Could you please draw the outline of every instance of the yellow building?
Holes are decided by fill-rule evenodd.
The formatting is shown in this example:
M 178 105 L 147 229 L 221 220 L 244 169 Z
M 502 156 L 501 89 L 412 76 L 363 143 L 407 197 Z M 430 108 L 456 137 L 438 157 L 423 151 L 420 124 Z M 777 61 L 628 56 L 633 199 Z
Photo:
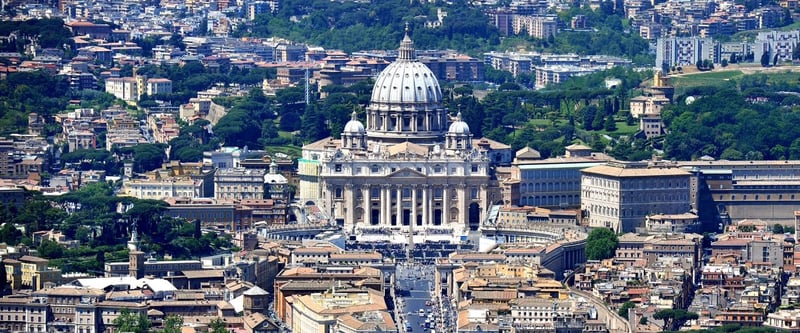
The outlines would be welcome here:
M 49 260 L 33 256 L 23 256 L 17 260 L 20 262 L 21 283 L 21 287 L 29 288 L 34 290 L 38 290 L 43 288 L 45 284 L 50 283 L 58 284 L 61 279 L 61 270 L 48 267 Z

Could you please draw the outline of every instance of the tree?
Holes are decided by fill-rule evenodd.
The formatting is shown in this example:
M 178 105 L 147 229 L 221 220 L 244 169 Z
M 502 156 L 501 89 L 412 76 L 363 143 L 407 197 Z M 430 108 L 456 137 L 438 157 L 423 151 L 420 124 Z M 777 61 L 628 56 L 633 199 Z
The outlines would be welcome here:
M 613 116 L 608 116 L 605 121 L 604 125 L 604 129 L 608 132 L 612 132 L 617 130 L 616 124 L 614 120 Z
M 181 333 L 181 327 L 183 324 L 183 317 L 176 315 L 168 315 L 165 319 L 163 326 L 163 333 Z
M 588 260 L 600 260 L 613 257 L 618 241 L 617 235 L 610 229 L 606 228 L 597 228 L 591 231 L 587 239 L 585 252 Z
M 780 224 L 774 224 L 772 230 L 773 233 L 778 234 L 782 234 L 785 232 L 783 226 Z
M 721 66 L 724 68 L 728 66 L 728 60 L 726 59 L 722 59 L 721 62 Z
M 144 313 L 138 313 L 140 314 L 133 313 L 128 309 L 122 309 L 119 316 L 115 319 L 114 318 L 113 324 L 117 327 L 117 331 L 122 332 L 144 333 L 148 332 L 151 324 L 147 317 Z
M 7 274 L 5 266 L 6 265 L 2 263 L 2 260 L 0 260 L 0 297 L 7 295 L 6 291 L 8 287 Z
M 50 259 L 57 259 L 63 257 L 64 248 L 56 242 L 49 240 L 43 240 L 37 249 L 37 253 L 42 257 Z
M 648 317 L 644 316 L 642 316 L 639 321 L 639 324 L 643 325 L 647 325 L 648 323 Z
M 627 320 L 628 316 L 629 310 L 635 307 L 635 303 L 631 301 L 626 301 L 618 310 L 618 315 L 623 318 Z
M 324 116 L 318 112 L 316 103 L 307 106 L 302 118 L 302 132 L 304 140 L 312 142 L 324 138 L 330 134 L 326 125 Z
M 296 112 L 289 112 L 282 115 L 280 119 L 279 128 L 284 131 L 291 132 L 295 131 L 300 129 L 302 125 L 302 121 L 300 115 Z
M 698 314 L 691 312 L 681 309 L 666 309 L 656 312 L 653 316 L 653 318 L 659 320 L 663 320 L 663 331 L 669 331 L 674 330 L 681 326 L 685 322 L 689 320 L 698 319 Z
M 770 57 L 768 52 L 764 52 L 761 57 L 760 60 L 762 67 L 769 67 L 769 65 Z
M 210 333 L 228 333 L 227 327 L 226 323 L 220 318 L 215 318 L 210 322 L 209 327 Z
M 595 116 L 593 120 L 592 119 L 591 127 L 596 130 L 603 129 L 605 124 L 605 121 L 604 112 L 603 112 L 599 110 L 595 113 Z
M 13 223 L 5 223 L 1 229 L 0 227 L 0 242 L 2 242 L 11 245 L 17 245 L 18 243 L 24 236 L 21 231 L 14 226 Z

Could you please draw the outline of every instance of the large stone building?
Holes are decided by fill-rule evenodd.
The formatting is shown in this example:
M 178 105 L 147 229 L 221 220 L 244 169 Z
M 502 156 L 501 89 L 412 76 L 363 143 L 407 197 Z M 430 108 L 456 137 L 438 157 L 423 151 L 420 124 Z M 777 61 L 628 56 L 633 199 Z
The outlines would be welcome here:
M 652 166 L 642 162 L 630 163 L 614 162 L 582 170 L 581 190 L 581 206 L 590 227 L 606 227 L 618 232 L 631 232 L 645 225 L 645 216 L 653 214 L 678 214 L 687 212 L 691 209 L 690 190 L 690 172 L 676 167 Z
M 771 224 L 778 223 L 788 226 L 794 222 L 794 212 L 800 203 L 800 194 L 798 194 L 800 176 L 800 160 L 760 161 L 733 161 L 721 160 L 717 161 L 699 160 L 697 161 L 678 161 L 677 165 L 692 172 L 694 185 L 692 202 L 701 215 L 711 219 L 716 214 L 723 220 L 760 219 Z
M 476 229 L 485 215 L 488 200 L 489 168 L 489 151 L 473 141 L 468 125 L 457 116 L 451 120 L 442 100 L 442 93 L 436 77 L 429 68 L 417 60 L 412 40 L 406 35 L 401 44 L 397 61 L 388 66 L 377 78 L 366 113 L 366 128 L 359 120 L 356 111 L 346 125 L 340 139 L 327 138 L 305 146 L 298 166 L 300 178 L 299 197 L 305 200 L 317 201 L 318 205 L 348 231 L 357 237 L 378 238 L 399 242 L 424 241 L 428 235 L 460 235 L 469 227 Z

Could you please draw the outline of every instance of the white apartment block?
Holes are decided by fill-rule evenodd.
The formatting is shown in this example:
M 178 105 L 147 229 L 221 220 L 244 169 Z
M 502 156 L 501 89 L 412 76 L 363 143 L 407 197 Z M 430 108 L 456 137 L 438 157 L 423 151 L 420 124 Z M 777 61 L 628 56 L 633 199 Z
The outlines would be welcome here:
M 105 91 L 124 101 L 133 101 L 137 100 L 139 96 L 138 91 L 138 85 L 136 79 L 132 77 L 124 77 L 122 78 L 110 78 L 106 80 L 105 85 Z
M 657 40 L 656 59 L 656 67 L 660 69 L 663 63 L 669 66 L 695 66 L 698 60 L 714 60 L 714 43 L 711 37 L 702 38 L 700 37 L 673 37 L 671 38 L 660 38 Z
M 778 58 L 778 62 L 791 61 L 793 51 L 800 39 L 800 31 L 795 30 L 791 31 L 775 31 L 759 32 L 755 40 L 753 49 L 754 53 L 754 62 L 759 63 L 761 58 L 766 52 L 771 65 L 776 54 Z
M 535 88 L 540 89 L 545 87 L 550 84 L 556 84 L 561 83 L 572 77 L 586 75 L 596 72 L 601 69 L 586 68 L 575 66 L 544 66 L 535 68 L 536 77 Z
M 611 162 L 607 164 L 583 169 L 581 183 L 581 206 L 587 217 L 589 226 L 610 228 L 618 233 L 632 232 L 645 225 L 645 217 L 654 214 L 681 214 L 690 210 L 690 173 L 684 169 L 673 167 L 658 167 L 639 162 L 629 163 Z
M 553 36 L 557 33 L 557 25 L 558 21 L 556 17 L 552 16 L 527 16 L 515 15 L 512 20 L 512 26 L 514 34 L 518 35 L 526 31 L 529 36 L 544 39 Z

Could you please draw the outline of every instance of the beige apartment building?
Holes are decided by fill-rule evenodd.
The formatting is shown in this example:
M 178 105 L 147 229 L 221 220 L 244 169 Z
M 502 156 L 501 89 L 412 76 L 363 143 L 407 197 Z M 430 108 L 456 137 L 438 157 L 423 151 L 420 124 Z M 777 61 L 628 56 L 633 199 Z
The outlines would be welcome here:
M 386 312 L 387 308 L 382 293 L 372 290 L 347 290 L 337 291 L 333 289 L 327 292 L 300 296 L 295 299 L 292 305 L 292 315 L 291 330 L 295 332 L 314 333 L 322 333 L 334 331 L 338 318 L 343 316 L 375 312 Z M 396 330 L 394 323 L 390 316 L 380 316 L 385 319 L 384 327 Z

